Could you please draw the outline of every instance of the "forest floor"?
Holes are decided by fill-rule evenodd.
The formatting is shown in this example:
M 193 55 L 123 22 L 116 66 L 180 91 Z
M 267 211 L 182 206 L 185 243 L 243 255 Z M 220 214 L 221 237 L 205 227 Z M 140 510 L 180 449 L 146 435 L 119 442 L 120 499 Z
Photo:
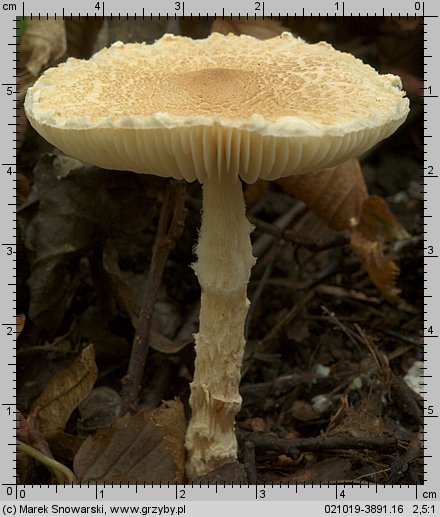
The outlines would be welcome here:
M 360 159 L 363 179 L 350 188 L 357 215 L 369 229 L 368 213 L 387 229 L 366 237 L 378 254 L 367 252 L 365 240 L 356 246 L 351 229 L 335 230 L 326 213 L 326 200 L 311 202 L 305 188 L 281 183 L 259 183 L 245 188 L 249 219 L 256 226 L 251 238 L 257 261 L 249 284 L 250 311 L 246 327 L 247 341 L 241 387 L 243 401 L 236 425 L 241 468 L 225 468 L 201 480 L 287 483 L 291 482 L 422 483 L 423 461 L 420 438 L 423 415 L 420 381 L 422 358 L 423 252 L 421 176 L 423 155 L 420 21 L 363 20 L 354 26 L 350 20 L 282 20 L 285 27 L 312 42 L 324 40 L 363 59 L 381 71 L 400 75 L 411 102 L 411 114 L 400 130 Z M 182 482 L 184 465 L 183 438 L 189 411 L 188 400 L 194 360 L 193 332 L 197 331 L 200 290 L 191 266 L 200 223 L 201 191 L 199 184 L 186 185 L 183 232 L 164 263 L 164 274 L 157 277 L 158 297 L 150 299 L 152 255 L 168 181 L 131 173 L 104 171 L 66 158 L 29 129 L 20 144 L 19 167 L 18 314 L 17 385 L 21 418 L 19 439 L 67 467 L 69 475 L 49 463 L 34 461 L 23 448 L 19 454 L 21 483 L 62 482 L 74 475 L 77 480 L 120 480 L 118 472 L 125 472 L 122 480 Z M 88 57 L 97 41 L 150 39 L 171 28 L 156 21 L 150 26 L 108 21 L 91 29 L 78 24 L 66 24 L 67 46 L 61 54 Z M 121 395 L 141 306 L 149 303 L 154 309 L 145 374 L 137 406 L 123 416 Z M 217 23 L 216 31 L 250 32 L 263 38 L 279 30 L 281 24 L 256 23 L 244 25 L 237 21 Z M 207 36 L 213 23 L 184 21 L 170 29 L 194 37 Z M 371 197 L 384 200 L 390 212 L 376 206 L 362 213 L 365 185 Z M 134 468 L 134 456 L 121 460 L 121 444 L 137 440 L 140 445 L 133 453 L 142 468 Z M 92 42 L 77 35 L 86 30 Z

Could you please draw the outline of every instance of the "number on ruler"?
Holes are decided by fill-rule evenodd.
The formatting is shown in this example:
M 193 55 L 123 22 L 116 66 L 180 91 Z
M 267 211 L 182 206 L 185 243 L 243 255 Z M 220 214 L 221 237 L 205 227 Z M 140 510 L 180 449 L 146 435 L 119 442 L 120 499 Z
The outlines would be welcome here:
M 432 326 L 428 327 L 427 332 L 427 333 L 432 334 L 434 334 L 433 328 Z
M 185 489 L 179 489 L 179 494 L 178 498 L 181 499 L 185 499 L 186 497 Z
M 10 496 L 15 496 L 15 492 L 16 492 L 17 498 L 24 499 L 25 497 L 25 490 L 23 489 L 17 490 L 10 486 L 8 486 L 6 490 L 7 495 Z
M 431 405 L 426 408 L 426 413 L 429 415 L 433 415 L 434 413 L 434 406 Z
M 14 252 L 12 246 L 7 246 L 6 249 L 6 254 L 9 256 L 13 255 Z
M 429 95 L 432 95 L 432 86 L 428 86 L 424 88 L 427 90 L 427 91 Z
M 427 254 L 429 255 L 433 255 L 434 253 L 434 248 L 431 244 L 430 246 L 427 246 L 426 251 L 427 249 Z
M 6 92 L 8 96 L 10 96 L 14 93 L 13 88 L 12 86 L 8 85 L 6 88 Z
M 254 10 L 256 11 L 260 11 L 261 9 L 261 2 L 259 1 L 255 1 L 255 2 L 254 6 L 255 4 Z
M 95 7 L 96 10 L 100 10 L 101 8 L 100 2 L 96 2 Z
M 12 336 L 13 334 L 13 327 L 11 326 L 7 326 L 6 328 L 7 334 L 8 336 Z
M 266 497 L 266 493 L 265 489 L 259 489 L 258 491 L 257 498 L 260 499 L 265 499 Z
M 421 2 L 417 1 L 416 1 L 414 5 L 414 7 L 416 11 L 420 11 L 421 9 Z
M 181 3 L 180 1 L 176 1 L 174 5 L 175 5 L 175 11 L 180 11 L 181 9 Z
M 434 173 L 434 169 L 432 165 L 428 165 L 430 166 L 426 166 L 426 170 L 428 175 L 433 175 Z
M 13 173 L 11 166 L 10 168 L 9 166 L 6 172 L 7 174 L 12 175 Z

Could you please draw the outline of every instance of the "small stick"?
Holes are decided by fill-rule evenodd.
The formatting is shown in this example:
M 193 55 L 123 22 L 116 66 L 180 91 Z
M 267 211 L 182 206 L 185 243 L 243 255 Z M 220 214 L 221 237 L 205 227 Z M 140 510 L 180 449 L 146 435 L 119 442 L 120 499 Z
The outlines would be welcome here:
M 266 266 L 257 288 L 253 294 L 248 311 L 245 322 L 245 327 L 244 332 L 246 340 L 249 335 L 250 326 L 253 315 L 259 300 L 269 279 L 273 269 L 276 251 L 274 251 L 271 258 L 270 262 Z
M 244 448 L 244 466 L 248 480 L 248 483 L 252 485 L 256 485 L 257 483 L 256 467 L 255 460 L 255 444 L 251 441 L 245 441 Z
M 321 451 L 343 449 L 362 449 L 385 450 L 394 449 L 397 445 L 397 440 L 393 437 L 388 436 L 372 437 L 358 437 L 346 436 L 330 437 L 320 436 L 315 438 L 293 439 L 284 439 L 271 436 L 267 436 L 256 433 L 240 433 L 243 440 L 253 442 L 256 449 L 278 452 L 297 458 L 302 451 Z
M 256 344 L 253 351 L 254 353 L 258 352 L 259 353 L 267 349 L 275 340 L 288 324 L 290 324 L 298 315 L 302 309 L 312 298 L 314 294 L 314 290 L 313 289 L 308 292 L 285 314 L 280 319 L 266 335 L 260 340 Z
M 122 380 L 122 414 L 129 412 L 134 413 L 136 409 L 149 347 L 149 338 L 153 312 L 157 296 L 162 280 L 163 271 L 170 252 L 174 247 L 176 242 L 183 232 L 186 213 L 185 204 L 185 184 L 171 180 L 167 186 L 160 216 L 156 237 L 141 310 L 132 346 L 127 374 Z
M 268 223 L 260 219 L 253 217 L 249 217 L 250 222 L 260 231 L 273 237 L 278 240 L 282 240 L 290 242 L 296 245 L 301 246 L 312 252 L 318 252 L 339 247 L 346 246 L 350 241 L 345 235 L 338 235 L 329 241 L 319 242 L 304 239 L 298 232 L 284 227 L 285 223 L 290 224 L 291 220 L 283 221 L 279 225 L 277 220 L 275 223 Z M 293 211 L 293 215 L 297 216 L 297 213 Z
M 275 222 L 271 224 L 267 223 L 262 230 L 265 233 L 259 237 L 253 244 L 253 253 L 255 257 L 262 257 L 264 254 L 273 243 L 276 238 L 282 238 L 284 230 L 306 209 L 305 204 L 301 202 L 298 202 L 285 213 L 280 216 Z M 256 227 L 260 226 L 260 220 L 249 218 L 249 219 L 252 224 L 257 223 Z M 267 231 L 268 227 L 275 232 L 281 232 L 281 234 L 277 233 L 274 235 Z

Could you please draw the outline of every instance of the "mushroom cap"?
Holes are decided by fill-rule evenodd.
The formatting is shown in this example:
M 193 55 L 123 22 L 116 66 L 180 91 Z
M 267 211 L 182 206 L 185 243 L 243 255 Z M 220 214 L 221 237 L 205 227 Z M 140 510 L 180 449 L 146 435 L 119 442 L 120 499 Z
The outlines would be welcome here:
M 357 156 L 394 132 L 406 119 L 409 104 L 398 76 L 382 75 L 350 54 L 337 51 L 327 43 L 308 44 L 288 33 L 263 41 L 247 36 L 213 34 L 206 39 L 200 40 L 166 34 L 152 45 L 116 43 L 98 52 L 88 60 L 71 59 L 46 71 L 28 91 L 24 108 L 33 127 L 50 142 L 71 156 L 108 169 L 126 170 L 191 181 L 226 176 L 239 177 L 249 184 L 260 178 L 269 180 L 331 166 Z

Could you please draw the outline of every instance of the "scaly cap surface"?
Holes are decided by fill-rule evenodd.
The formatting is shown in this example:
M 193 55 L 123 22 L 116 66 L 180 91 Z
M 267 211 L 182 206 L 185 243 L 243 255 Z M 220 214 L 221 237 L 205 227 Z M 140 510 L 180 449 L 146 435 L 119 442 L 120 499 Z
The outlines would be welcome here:
M 69 59 L 58 67 L 47 70 L 27 93 L 25 107 L 30 122 L 46 139 L 69 155 L 105 168 L 154 174 L 204 182 L 207 177 L 240 176 L 245 182 L 253 182 L 258 178 L 273 179 L 333 165 L 360 154 L 395 131 L 404 121 L 408 112 L 408 103 L 398 77 L 380 74 L 350 54 L 339 52 L 326 43 L 308 44 L 288 33 L 263 41 L 247 36 L 214 34 L 206 39 L 198 40 L 178 36 L 166 35 L 152 45 L 116 43 L 94 55 L 90 60 Z

